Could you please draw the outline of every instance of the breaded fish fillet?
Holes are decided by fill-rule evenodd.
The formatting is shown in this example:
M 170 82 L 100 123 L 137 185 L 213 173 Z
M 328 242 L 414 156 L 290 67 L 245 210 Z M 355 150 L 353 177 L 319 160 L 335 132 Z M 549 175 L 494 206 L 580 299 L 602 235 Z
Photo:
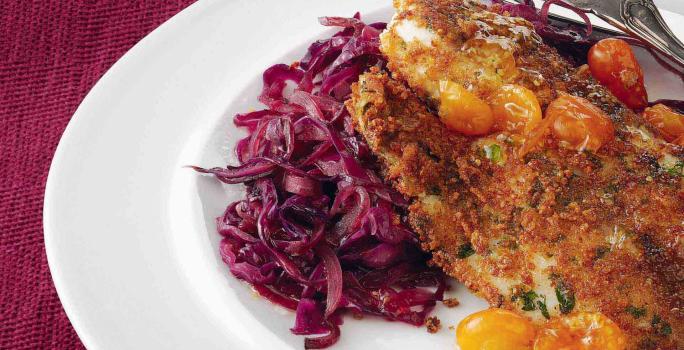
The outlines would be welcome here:
M 583 69 L 578 71 L 535 37 L 530 23 L 485 11 L 481 6 L 465 1 L 427 0 L 395 1 L 398 13 L 382 37 L 383 50 L 389 59 L 388 67 L 397 81 L 376 70 L 361 77 L 348 104 L 358 130 L 384 165 L 387 179 L 412 201 L 408 220 L 437 264 L 495 306 L 521 311 L 536 321 L 577 311 L 600 311 L 612 319 L 629 335 L 630 349 L 684 349 L 684 183 L 682 179 L 684 149 L 662 141 L 637 115 L 625 107 Z M 562 91 L 588 99 L 611 117 L 617 137 L 594 153 L 565 149 L 549 136 L 541 147 L 522 158 L 517 156 L 518 145 L 504 133 L 472 139 L 448 130 L 434 113 L 439 80 L 446 79 L 457 82 L 484 98 L 501 84 L 514 82 L 533 90 L 544 107 Z

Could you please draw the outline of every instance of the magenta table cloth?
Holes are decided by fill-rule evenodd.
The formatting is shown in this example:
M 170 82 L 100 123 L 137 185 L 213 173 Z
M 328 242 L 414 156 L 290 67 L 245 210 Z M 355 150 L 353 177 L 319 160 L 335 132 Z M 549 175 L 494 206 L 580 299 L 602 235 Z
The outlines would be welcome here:
M 59 140 L 69 120 L 81 101 L 96 82 L 125 52 L 152 30 L 190 4 L 193 0 L 68 1 L 52 0 L 48 1 L 4 0 L 0 2 L 0 349 L 79 349 L 83 347 L 64 312 L 53 285 L 47 263 L 43 240 L 42 213 L 43 198 L 49 166 Z

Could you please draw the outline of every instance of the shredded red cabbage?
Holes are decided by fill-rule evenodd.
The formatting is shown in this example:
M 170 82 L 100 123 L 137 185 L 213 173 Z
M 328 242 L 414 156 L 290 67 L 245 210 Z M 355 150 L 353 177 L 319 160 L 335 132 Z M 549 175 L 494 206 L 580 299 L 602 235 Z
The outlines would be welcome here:
M 562 0 L 548 0 L 542 5 L 541 9 L 537 9 L 532 0 L 527 0 L 517 3 L 506 2 L 503 0 L 493 0 L 491 10 L 500 13 L 507 13 L 512 16 L 524 18 L 534 25 L 535 32 L 541 36 L 545 43 L 555 47 L 563 49 L 570 44 L 584 46 L 593 44 L 590 37 L 593 31 L 591 22 L 586 13 L 586 12 L 567 3 Z M 549 18 L 549 10 L 552 5 L 557 5 L 571 10 L 579 15 L 585 21 L 585 27 L 554 21 Z
M 447 288 L 442 272 L 427 266 L 429 256 L 419 250 L 417 238 L 395 213 L 404 211 L 408 204 L 400 194 L 384 184 L 373 170 L 375 162 L 365 142 L 355 136 L 350 116 L 344 105 L 358 76 L 372 66 L 384 67 L 385 62 L 379 51 L 379 34 L 385 27 L 384 23 L 364 24 L 357 13 L 353 18 L 323 17 L 320 24 L 344 28 L 331 37 L 311 44 L 305 57 L 296 65 L 277 64 L 263 73 L 263 88 L 258 100 L 268 108 L 235 116 L 234 123 L 249 130 L 249 136 L 237 143 L 235 150 L 240 165 L 208 169 L 192 167 L 199 172 L 211 174 L 226 184 L 244 183 L 248 192 L 244 199 L 230 204 L 217 222 L 218 231 L 223 237 L 220 246 L 221 256 L 234 276 L 251 284 L 259 294 L 273 302 L 296 312 L 293 333 L 302 335 L 325 334 L 321 337 L 305 339 L 305 348 L 312 349 L 328 347 L 339 339 L 343 313 L 350 312 L 358 316 L 368 314 L 420 326 Z

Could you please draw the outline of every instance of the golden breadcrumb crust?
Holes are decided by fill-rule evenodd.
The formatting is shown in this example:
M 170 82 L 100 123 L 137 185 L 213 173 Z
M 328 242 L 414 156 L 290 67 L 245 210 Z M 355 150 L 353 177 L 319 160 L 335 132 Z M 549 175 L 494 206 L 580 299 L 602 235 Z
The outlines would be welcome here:
M 684 180 L 671 167 L 684 161 L 684 149 L 667 143 L 636 114 L 627 108 L 591 77 L 586 67 L 576 69 L 536 35 L 531 24 L 521 19 L 493 13 L 473 0 L 394 0 L 398 13 L 380 38 L 392 77 L 376 69 L 360 78 L 347 105 L 354 118 L 355 126 L 384 165 L 385 178 L 412 201 L 407 220 L 420 237 L 425 250 L 433 252 L 433 262 L 496 306 L 518 311 L 538 322 L 570 312 L 599 310 L 617 323 L 628 335 L 630 349 L 684 349 Z M 439 106 L 438 88 L 439 80 L 454 80 L 485 100 L 502 84 L 516 83 L 533 91 L 544 109 L 561 91 L 588 99 L 610 116 L 616 131 L 615 139 L 595 153 L 567 150 L 547 135 L 542 145 L 522 158 L 517 156 L 521 141 L 505 133 L 472 139 L 447 130 L 433 111 Z M 421 36 L 408 41 L 399 28 L 406 23 Z
M 362 76 L 348 104 L 358 130 L 384 165 L 386 179 L 397 189 L 412 200 L 408 220 L 421 239 L 424 249 L 433 252 L 433 262 L 495 306 L 522 311 L 525 292 L 534 291 L 548 307 L 551 317 L 564 313 L 553 292 L 542 293 L 544 283 L 575 298 L 571 311 L 600 311 L 619 324 L 629 336 L 630 348 L 676 349 L 682 346 L 684 329 L 682 264 L 684 253 L 681 237 L 684 232 L 684 198 L 680 178 L 660 169 L 652 154 L 638 150 L 628 142 L 619 140 L 597 154 L 564 150 L 549 138 L 542 149 L 519 160 L 514 154 L 514 146 L 493 137 L 474 139 L 449 131 L 415 94 L 402 83 L 376 70 Z M 504 161 L 494 162 L 482 151 L 485 145 L 498 144 Z M 539 321 L 539 306 L 526 314 Z

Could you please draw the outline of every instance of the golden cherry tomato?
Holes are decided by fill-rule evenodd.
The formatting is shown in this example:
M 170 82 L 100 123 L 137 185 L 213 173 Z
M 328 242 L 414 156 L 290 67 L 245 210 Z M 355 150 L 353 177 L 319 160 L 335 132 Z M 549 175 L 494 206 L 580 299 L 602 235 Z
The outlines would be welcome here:
M 551 321 L 544 326 L 539 332 L 534 343 L 534 350 L 621 350 L 626 348 L 626 338 L 624 334 L 621 330 L 615 323 L 600 312 L 580 312 L 575 314 L 562 317 Z
M 487 310 L 481 311 L 468 316 L 459 323 L 456 331 L 457 343 L 461 350 L 531 350 L 536 334 L 536 330 L 533 324 L 526 318 L 508 310 L 493 308 Z
M 658 104 L 650 108 L 646 108 L 643 114 L 644 119 L 661 133 L 664 139 L 670 143 L 679 137 L 684 135 L 684 115 L 677 113 L 665 105 Z
M 608 88 L 615 96 L 629 107 L 635 109 L 640 109 L 646 107 L 648 99 L 646 90 L 644 84 L 644 79 L 643 72 L 629 44 L 622 40 L 613 38 L 608 38 L 600 41 L 591 48 L 588 55 L 588 63 L 592 74 L 600 83 Z
M 494 118 L 494 130 L 499 131 L 507 131 L 518 134 L 525 135 L 529 134 L 540 122 L 542 118 L 542 113 L 540 105 L 536 96 L 531 90 L 519 85 L 509 84 L 501 86 L 490 98 L 490 104 Z
M 614 127 L 611 120 L 602 110 L 595 106 L 589 101 L 583 98 L 565 94 L 562 95 L 550 103 L 546 111 L 546 118 L 553 122 L 552 131 L 555 137 L 564 142 L 574 149 L 596 151 L 603 145 L 614 138 Z
M 469 136 L 485 135 L 491 131 L 494 121 L 491 108 L 481 99 L 474 94 L 470 92 L 461 85 L 451 81 L 440 81 L 440 98 L 439 115 L 443 123 L 449 128 L 453 130 Z

